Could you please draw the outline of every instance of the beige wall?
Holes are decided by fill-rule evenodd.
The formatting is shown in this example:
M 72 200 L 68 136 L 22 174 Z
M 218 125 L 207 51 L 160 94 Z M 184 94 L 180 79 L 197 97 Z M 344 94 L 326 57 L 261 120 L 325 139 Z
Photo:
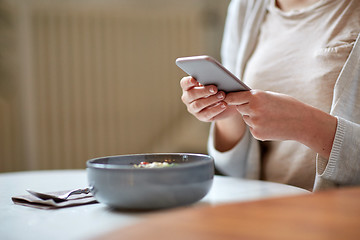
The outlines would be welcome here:
M 0 172 L 45 169 L 85 168 L 85 161 L 91 158 L 110 155 L 151 152 L 191 152 L 206 153 L 206 143 L 209 124 L 198 121 L 187 112 L 180 99 L 181 93 L 179 81 L 184 74 L 174 64 L 176 57 L 191 55 L 206 54 L 219 58 L 219 52 L 225 15 L 228 1 L 217 0 L 177 1 L 168 0 L 96 1 L 73 1 L 7 0 L 0 3 L 0 35 L 5 37 L 0 47 L 1 54 L 0 67 Z

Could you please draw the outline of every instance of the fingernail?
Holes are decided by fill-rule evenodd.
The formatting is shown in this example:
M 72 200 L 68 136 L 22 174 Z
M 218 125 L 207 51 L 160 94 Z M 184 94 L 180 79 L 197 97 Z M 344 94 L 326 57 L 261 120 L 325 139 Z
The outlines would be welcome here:
M 219 99 L 223 99 L 224 97 L 224 92 L 223 94 L 222 92 L 218 94 L 217 97 Z
M 215 93 L 216 92 L 214 88 L 210 88 L 209 91 L 211 93 Z
M 191 85 L 195 85 L 194 80 L 193 82 L 193 78 L 190 77 L 188 80 L 189 84 Z
M 223 103 L 221 103 L 220 106 L 222 109 L 226 108 L 226 105 Z

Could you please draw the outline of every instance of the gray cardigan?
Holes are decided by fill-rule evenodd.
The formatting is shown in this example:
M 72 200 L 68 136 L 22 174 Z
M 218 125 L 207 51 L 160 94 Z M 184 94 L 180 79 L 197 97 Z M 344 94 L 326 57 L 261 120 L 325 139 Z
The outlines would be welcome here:
M 319 156 L 316 157 L 316 177 L 314 187 L 314 191 L 337 187 L 338 186 L 355 185 L 360 184 L 360 34 L 359 34 L 352 50 L 335 84 L 332 104 L 330 114 L 337 117 L 338 121 L 337 129 L 329 160 L 324 159 Z M 222 56 L 223 64 L 231 71 L 241 78 L 242 77 L 244 68 L 256 45 L 256 39 L 259 33 L 260 27 L 266 13 L 267 0 L 232 0 L 229 6 L 225 28 L 222 49 Z M 209 154 L 215 158 L 215 163 L 218 169 L 226 174 L 237 177 L 253 179 L 259 179 L 260 175 L 260 149 L 258 141 L 252 137 L 249 131 L 246 132 L 242 140 L 232 149 L 226 152 L 218 152 L 214 147 L 213 124 L 209 134 L 208 148 Z

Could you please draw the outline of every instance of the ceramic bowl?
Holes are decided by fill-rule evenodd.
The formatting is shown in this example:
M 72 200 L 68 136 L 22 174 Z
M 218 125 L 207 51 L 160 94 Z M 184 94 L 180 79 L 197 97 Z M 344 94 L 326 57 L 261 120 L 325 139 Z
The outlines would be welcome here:
M 214 173 L 214 162 L 211 156 L 201 154 L 179 153 L 164 153 L 156 154 L 152 153 L 150 154 L 139 154 L 112 156 L 93 159 L 87 161 L 87 173 L 89 185 L 94 196 L 99 202 L 114 208 L 127 209 L 155 209 L 175 207 L 191 204 L 196 202 L 203 198 L 208 192 L 212 185 Z M 174 166 L 159 168 L 135 168 L 133 164 L 138 164 L 141 162 L 164 162 L 175 163 Z

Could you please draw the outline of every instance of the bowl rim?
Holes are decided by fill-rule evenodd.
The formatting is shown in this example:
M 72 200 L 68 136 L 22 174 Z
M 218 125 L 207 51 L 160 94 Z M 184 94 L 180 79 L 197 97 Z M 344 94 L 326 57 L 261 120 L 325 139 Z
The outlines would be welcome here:
M 123 170 L 148 171 L 161 171 L 174 169 L 190 168 L 198 166 L 206 165 L 210 163 L 214 164 L 214 158 L 211 156 L 206 154 L 194 153 L 140 153 L 138 154 L 130 154 L 116 155 L 106 156 L 94 158 L 87 160 L 86 165 L 87 168 L 100 169 L 110 169 L 118 170 L 123 169 Z M 181 155 L 195 156 L 204 157 L 208 159 L 210 161 L 203 161 L 187 163 L 180 164 L 173 167 L 167 168 L 169 167 L 161 168 L 136 168 L 130 165 L 108 164 L 99 163 L 95 163 L 93 162 L 100 159 L 109 158 L 123 157 L 132 156 L 151 156 L 153 155 L 169 155 L 183 156 Z

